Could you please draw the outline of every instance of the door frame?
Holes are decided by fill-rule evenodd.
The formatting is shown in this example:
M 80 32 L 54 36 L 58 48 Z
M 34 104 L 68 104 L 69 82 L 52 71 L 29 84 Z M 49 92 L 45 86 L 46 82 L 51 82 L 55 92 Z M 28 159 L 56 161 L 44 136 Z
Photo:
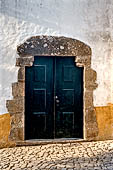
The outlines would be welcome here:
M 17 142 L 20 141 L 24 141 L 25 139 L 25 67 L 31 67 L 33 64 L 34 60 L 34 56 L 59 56 L 63 57 L 74 56 L 75 60 L 76 66 L 80 67 L 84 67 L 83 76 L 83 139 L 86 140 L 93 140 L 97 137 L 98 133 L 98 127 L 96 117 L 96 115 L 93 103 L 93 90 L 97 88 L 96 77 L 96 73 L 91 67 L 91 53 L 92 55 L 91 49 L 89 46 L 78 40 L 65 37 L 43 36 L 35 36 L 37 37 L 32 37 L 28 39 L 22 44 L 17 47 L 17 53 L 19 54 L 19 58 L 16 58 L 16 66 L 20 67 L 18 71 L 18 80 L 17 82 L 12 84 L 12 90 L 13 100 L 7 100 L 6 106 L 11 116 L 11 128 L 9 136 L 9 140 Z

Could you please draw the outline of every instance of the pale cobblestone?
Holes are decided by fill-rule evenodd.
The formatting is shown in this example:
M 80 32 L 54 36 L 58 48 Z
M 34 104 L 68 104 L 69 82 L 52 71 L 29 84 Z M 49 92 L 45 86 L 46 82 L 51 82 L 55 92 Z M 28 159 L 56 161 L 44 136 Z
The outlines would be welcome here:
M 113 140 L 108 140 L 110 141 L 89 142 L 68 143 L 66 144 L 51 144 L 39 146 L 32 146 L 9 148 L 1 149 L 0 152 L 0 170 L 52 170 L 102 170 L 100 169 L 107 170 L 113 170 Z

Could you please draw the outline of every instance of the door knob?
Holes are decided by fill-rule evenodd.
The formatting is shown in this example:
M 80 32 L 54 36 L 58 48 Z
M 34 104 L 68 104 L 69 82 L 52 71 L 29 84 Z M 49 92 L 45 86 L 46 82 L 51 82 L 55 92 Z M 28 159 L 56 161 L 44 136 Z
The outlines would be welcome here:
M 59 100 L 56 100 L 56 103 L 59 103 Z

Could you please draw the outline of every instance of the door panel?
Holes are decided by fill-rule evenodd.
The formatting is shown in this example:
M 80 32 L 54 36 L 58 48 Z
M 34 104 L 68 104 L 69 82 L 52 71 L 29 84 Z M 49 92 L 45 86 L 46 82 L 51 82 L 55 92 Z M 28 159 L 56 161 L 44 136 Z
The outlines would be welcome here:
M 82 138 L 83 134 L 83 95 L 83 69 L 75 66 L 74 57 L 62 57 L 36 56 L 32 67 L 26 67 L 25 96 L 25 110 L 26 114 L 25 119 L 26 124 L 25 129 L 26 133 L 26 139 L 37 139 L 68 138 Z
M 49 138 L 53 138 L 53 93 L 53 61 L 52 57 L 35 57 L 34 65 L 31 67 L 26 67 L 26 139 L 38 139 Z
M 83 107 L 83 102 L 82 96 L 83 96 L 82 92 L 83 86 L 83 72 L 82 68 L 80 68 L 76 67 L 74 61 L 74 57 L 70 57 L 66 58 L 57 57 L 56 60 L 56 97 L 57 95 L 56 104 L 56 128 L 55 133 L 56 138 L 77 138 L 82 137 L 83 125 L 83 115 L 82 111 Z

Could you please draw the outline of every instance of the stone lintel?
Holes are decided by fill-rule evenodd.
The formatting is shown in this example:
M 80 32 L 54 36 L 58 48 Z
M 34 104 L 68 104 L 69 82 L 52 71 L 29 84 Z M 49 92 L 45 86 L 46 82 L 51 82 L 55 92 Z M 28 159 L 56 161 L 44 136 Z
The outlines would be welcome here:
M 70 56 L 68 55 L 75 56 L 91 56 L 91 48 L 89 46 L 82 42 L 78 40 L 70 38 L 64 37 L 46 36 L 35 36 L 28 39 L 22 44 L 17 47 L 17 51 L 20 56 L 23 57 L 31 55 L 33 56 L 38 55 L 45 55 L 62 56 Z

